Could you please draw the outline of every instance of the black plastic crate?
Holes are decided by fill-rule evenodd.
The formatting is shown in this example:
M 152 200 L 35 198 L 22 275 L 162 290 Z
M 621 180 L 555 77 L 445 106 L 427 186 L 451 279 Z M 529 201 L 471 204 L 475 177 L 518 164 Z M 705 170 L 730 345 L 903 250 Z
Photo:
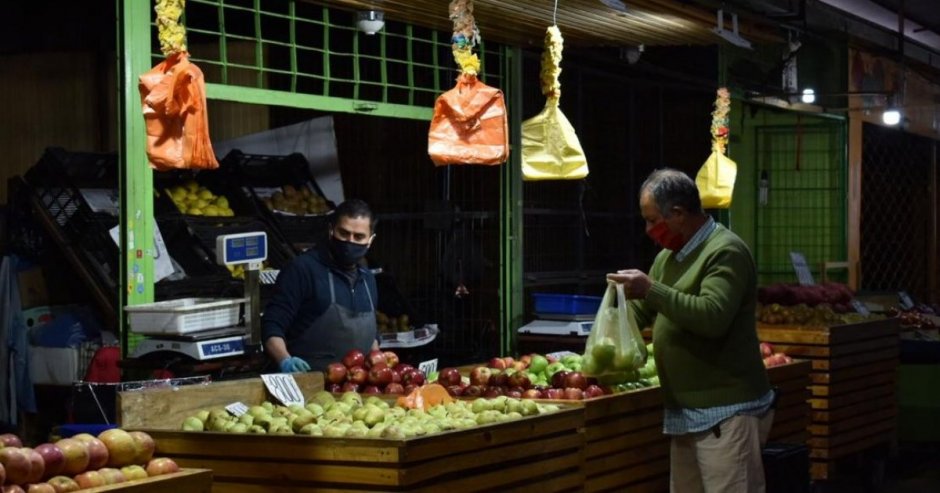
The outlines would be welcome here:
M 805 445 L 799 444 L 775 443 L 767 443 L 763 449 L 762 456 L 765 474 L 766 493 L 806 493 L 810 492 L 809 459 L 809 450 Z
M 199 171 L 187 170 L 178 170 L 154 173 L 154 186 L 155 194 L 154 209 L 156 218 L 183 217 L 188 221 L 200 222 L 225 221 L 238 222 L 237 217 L 255 217 L 259 215 L 259 211 L 252 199 L 241 187 L 237 186 L 237 179 L 232 168 L 218 168 L 220 169 Z M 188 190 L 186 185 L 191 182 L 209 191 L 216 197 L 225 197 L 232 212 L 232 216 L 214 216 L 194 215 L 180 209 L 174 202 L 170 195 L 176 190 L 181 189 Z
M 283 156 L 250 154 L 246 154 L 238 150 L 232 150 L 221 162 L 221 167 L 230 170 L 237 178 L 237 183 L 252 199 L 257 209 L 263 213 L 266 220 L 275 226 L 295 251 L 299 252 L 326 239 L 328 231 L 329 215 L 335 208 L 335 204 L 327 200 L 321 189 L 313 178 L 306 158 L 298 153 Z M 273 199 L 276 189 L 283 194 L 287 194 L 287 186 L 301 194 L 323 203 L 325 208 L 315 212 L 308 210 L 302 214 L 279 211 Z

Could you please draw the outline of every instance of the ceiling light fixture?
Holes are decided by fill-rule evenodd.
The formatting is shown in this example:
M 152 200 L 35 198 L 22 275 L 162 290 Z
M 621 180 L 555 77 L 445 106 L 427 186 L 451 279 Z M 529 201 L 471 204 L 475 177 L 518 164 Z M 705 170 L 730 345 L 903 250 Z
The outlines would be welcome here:
M 731 14 L 732 26 L 732 30 L 730 31 L 724 29 L 724 17 L 723 10 L 719 9 L 717 12 L 717 27 L 712 30 L 714 32 L 730 43 L 736 46 L 747 49 L 753 49 L 751 43 L 747 40 L 740 36 L 738 26 L 738 20 L 736 12 Z
M 802 91 L 801 99 L 802 103 L 809 104 L 813 104 L 816 99 L 815 91 L 811 88 L 807 88 Z
M 384 12 L 380 10 L 371 10 L 357 11 L 356 24 L 358 30 L 368 35 L 374 35 L 384 27 Z

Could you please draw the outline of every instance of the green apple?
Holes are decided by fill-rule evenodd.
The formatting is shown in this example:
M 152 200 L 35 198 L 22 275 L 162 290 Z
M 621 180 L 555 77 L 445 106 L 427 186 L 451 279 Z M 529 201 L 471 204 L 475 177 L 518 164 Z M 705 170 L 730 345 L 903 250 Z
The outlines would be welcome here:
M 182 425 L 182 429 L 185 431 L 204 431 L 204 423 L 195 416 L 192 416 L 185 419 Z
M 528 368 L 530 372 L 536 373 L 540 373 L 545 370 L 549 363 L 546 357 L 539 354 L 534 354 L 531 359 Z

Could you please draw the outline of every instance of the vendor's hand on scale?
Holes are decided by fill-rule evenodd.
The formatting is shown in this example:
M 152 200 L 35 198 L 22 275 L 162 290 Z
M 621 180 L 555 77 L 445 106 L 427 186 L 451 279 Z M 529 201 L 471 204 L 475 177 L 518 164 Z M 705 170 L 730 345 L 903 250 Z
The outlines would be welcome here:
M 329 363 L 339 361 L 349 350 L 358 349 L 365 353 L 378 348 L 375 309 L 377 305 L 377 288 L 374 274 L 360 263 L 375 238 L 373 213 L 366 203 L 357 199 L 350 199 L 339 205 L 331 216 L 329 241 L 299 255 L 278 275 L 273 296 L 265 307 L 262 322 L 262 337 L 265 349 L 272 361 L 281 372 L 288 373 L 311 371 L 324 371 Z

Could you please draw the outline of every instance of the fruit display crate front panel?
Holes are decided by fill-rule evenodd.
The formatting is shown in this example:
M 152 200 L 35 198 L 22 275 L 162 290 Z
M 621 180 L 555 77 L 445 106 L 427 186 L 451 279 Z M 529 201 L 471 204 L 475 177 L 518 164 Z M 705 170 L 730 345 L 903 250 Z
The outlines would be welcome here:
M 812 367 L 809 384 L 811 413 L 808 427 L 812 477 L 817 480 L 830 479 L 836 474 L 839 461 L 877 446 L 895 443 L 897 426 L 896 379 L 899 352 L 898 323 L 896 319 L 888 319 L 828 327 L 771 326 L 759 325 L 758 331 L 761 341 L 773 343 L 776 348 L 790 355 L 807 359 Z
M 808 439 L 808 428 L 810 424 L 810 406 L 809 399 L 811 398 L 810 385 L 811 362 L 806 360 L 797 360 L 789 364 L 771 367 L 767 369 L 770 382 L 779 392 L 773 423 L 768 439 L 769 442 L 782 443 L 794 443 L 805 444 Z
M 177 493 L 208 493 L 214 490 L 212 484 L 212 471 L 204 469 L 182 469 L 178 472 L 145 479 L 134 480 L 118 484 L 92 488 L 81 490 L 90 493 L 103 493 L 107 492 L 130 493 L 164 493 L 170 491 Z
M 247 405 L 256 405 L 267 399 L 266 390 L 259 379 L 211 383 L 198 388 L 160 389 L 123 393 L 119 396 L 120 420 L 124 428 L 147 429 L 158 443 L 158 454 L 174 458 L 184 467 L 204 467 L 214 470 L 215 491 L 272 491 L 269 486 L 285 487 L 287 491 L 407 491 L 476 490 L 506 491 L 538 485 L 545 491 L 580 490 L 583 481 L 584 427 L 584 408 L 577 404 L 568 404 L 558 412 L 406 440 L 333 438 L 302 436 L 235 434 L 210 432 L 176 431 L 184 419 L 202 409 L 223 406 L 239 401 Z M 296 375 L 300 387 L 306 396 L 323 388 L 322 374 Z

